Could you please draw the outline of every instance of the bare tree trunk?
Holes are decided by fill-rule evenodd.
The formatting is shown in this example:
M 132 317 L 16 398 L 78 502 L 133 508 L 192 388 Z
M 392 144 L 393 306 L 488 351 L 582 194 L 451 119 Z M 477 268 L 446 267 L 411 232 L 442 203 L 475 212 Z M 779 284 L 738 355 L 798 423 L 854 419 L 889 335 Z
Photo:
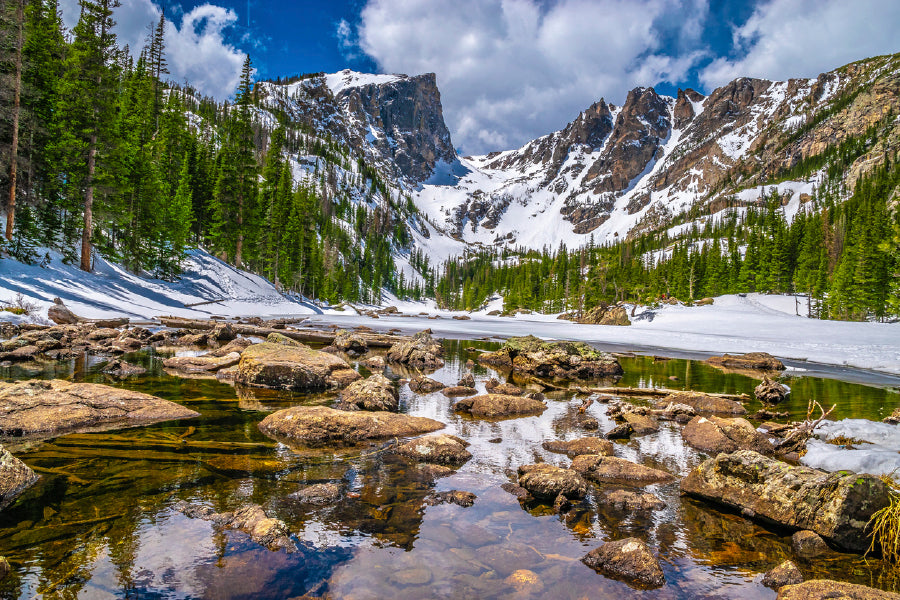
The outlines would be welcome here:
M 94 194 L 94 184 L 93 179 L 95 171 L 96 161 L 96 148 L 98 135 L 94 132 L 91 136 L 88 157 L 87 190 L 86 188 L 84 207 L 84 227 L 82 235 L 81 256 L 80 268 L 85 271 L 91 272 L 91 247 L 92 225 L 92 213 Z
M 10 155 L 10 181 L 6 228 L 5 235 L 7 240 L 12 240 L 14 227 L 17 187 L 18 145 L 19 135 L 20 105 L 22 74 L 22 60 L 24 29 L 24 0 L 18 0 L 16 10 L 16 17 L 18 29 L 16 47 L 14 93 L 14 102 L 12 118 L 12 137 Z

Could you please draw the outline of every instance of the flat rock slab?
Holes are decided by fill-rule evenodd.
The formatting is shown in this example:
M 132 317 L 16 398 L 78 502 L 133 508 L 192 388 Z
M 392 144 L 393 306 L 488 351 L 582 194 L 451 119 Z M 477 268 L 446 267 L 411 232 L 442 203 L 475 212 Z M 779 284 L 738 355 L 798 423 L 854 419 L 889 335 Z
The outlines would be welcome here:
M 246 349 L 242 354 L 235 379 L 236 383 L 252 386 L 301 391 L 306 391 L 343 388 L 362 377 L 345 361 L 335 355 L 315 350 L 299 342 L 284 338 L 253 345 Z
M 784 364 L 779 360 L 768 353 L 760 352 L 754 352 L 741 355 L 733 355 L 725 354 L 721 356 L 710 357 L 706 362 L 710 365 L 732 369 L 739 369 L 761 371 L 781 371 L 785 370 Z
M 572 469 L 587 479 L 600 483 L 620 483 L 640 486 L 674 481 L 675 477 L 667 472 L 642 465 L 620 458 L 611 456 L 584 455 L 573 458 Z
M 540 414 L 547 408 L 544 403 L 534 399 L 521 396 L 511 396 L 499 394 L 485 394 L 462 399 L 453 406 L 455 411 L 468 413 L 475 417 L 486 418 L 498 418 Z
M 236 351 L 222 356 L 203 355 L 199 356 L 185 356 L 168 358 L 163 361 L 164 367 L 187 373 L 213 373 L 222 369 L 234 366 L 239 364 L 242 355 Z
M 351 444 L 370 439 L 414 436 L 439 430 L 445 427 L 443 423 L 424 417 L 417 417 L 382 411 L 345 411 L 319 406 L 297 406 L 270 414 L 259 425 L 259 429 L 268 436 L 288 442 L 293 442 L 308 446 L 320 446 L 333 443 Z
M 0 383 L 0 435 L 33 439 L 51 437 L 65 433 L 143 425 L 164 421 L 196 417 L 200 414 L 172 402 L 150 395 L 100 384 L 82 383 L 73 383 L 61 380 L 31 380 L 11 383 Z
M 596 437 L 584 437 L 568 441 L 558 441 L 556 440 L 543 442 L 542 447 L 546 450 L 552 452 L 566 455 L 570 458 L 582 455 L 592 455 L 613 456 L 613 444 L 608 440 Z
M 665 578 L 658 560 L 652 553 L 646 543 L 637 538 L 627 538 L 622 540 L 608 542 L 593 550 L 582 558 L 582 562 L 591 568 L 611 577 L 622 580 L 634 587 L 641 588 L 658 588 L 665 584 Z
M 398 447 L 396 451 L 400 455 L 413 460 L 429 463 L 458 466 L 472 458 L 472 454 L 466 450 L 469 443 L 456 436 L 445 434 L 437 434 L 414 439 Z
M 861 585 L 827 580 L 811 580 L 797 585 L 788 585 L 779 589 L 777 600 L 900 600 L 900 594 L 892 593 Z
M 734 452 L 738 450 L 751 450 L 764 454 L 770 454 L 775 451 L 771 442 L 748 421 L 742 418 L 727 419 L 711 415 L 709 416 L 696 416 L 685 425 L 682 434 L 685 443 L 694 448 L 711 455 Z
M 688 406 L 699 412 L 739 415 L 746 414 L 746 410 L 742 404 L 733 400 L 700 392 L 688 391 L 671 394 L 664 398 L 655 405 L 655 409 L 664 410 L 671 404 L 679 404 Z
M 871 475 L 842 472 L 831 473 L 807 467 L 793 466 L 747 449 L 729 454 L 721 454 L 698 465 L 681 483 L 682 491 L 688 494 L 717 502 L 741 511 L 746 515 L 791 528 L 811 530 L 840 548 L 856 552 L 865 552 L 870 543 L 865 528 L 873 513 L 889 504 L 889 491 L 881 480 Z
M 543 463 L 524 465 L 518 468 L 518 482 L 520 486 L 527 490 L 536 498 L 547 500 L 553 500 L 561 494 L 570 499 L 581 499 L 587 494 L 589 485 L 578 473 L 571 469 L 563 468 Z
M 0 511 L 8 506 L 29 487 L 35 483 L 39 478 L 27 465 L 15 457 L 0 445 Z

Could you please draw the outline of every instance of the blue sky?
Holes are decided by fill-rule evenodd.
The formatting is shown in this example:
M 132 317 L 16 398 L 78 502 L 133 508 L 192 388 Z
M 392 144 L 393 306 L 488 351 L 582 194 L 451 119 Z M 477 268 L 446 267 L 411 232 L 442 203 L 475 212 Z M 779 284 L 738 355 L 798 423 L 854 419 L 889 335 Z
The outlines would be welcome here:
M 706 93 L 738 76 L 778 79 L 813 76 L 861 58 L 900 51 L 900 2 L 893 0 L 330 0 L 319 1 L 267 0 L 124 0 L 116 15 L 120 41 L 139 48 L 149 23 L 156 20 L 163 7 L 170 22 L 165 35 L 172 79 L 188 80 L 203 93 L 225 99 L 233 92 L 244 53 L 249 52 L 261 78 L 321 71 L 353 70 L 412 74 L 436 72 L 445 116 L 456 146 L 468 154 L 515 147 L 562 127 L 600 97 L 619 105 L 636 86 L 653 86 L 661 93 L 674 95 L 679 87 L 690 87 Z M 66 23 L 77 18 L 77 0 L 60 0 Z

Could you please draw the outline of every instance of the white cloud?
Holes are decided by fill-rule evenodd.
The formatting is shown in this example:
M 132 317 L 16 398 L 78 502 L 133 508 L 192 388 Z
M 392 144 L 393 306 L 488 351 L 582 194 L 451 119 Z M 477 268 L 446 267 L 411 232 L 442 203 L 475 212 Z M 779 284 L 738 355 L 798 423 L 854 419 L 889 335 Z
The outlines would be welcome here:
M 436 72 L 446 117 L 456 144 L 469 154 L 512 147 L 559 128 L 600 97 L 620 104 L 631 87 L 679 80 L 703 55 L 691 50 L 678 57 L 667 56 L 661 46 L 665 32 L 677 31 L 671 27 L 675 15 L 692 14 L 702 21 L 707 11 L 707 0 L 694 0 L 687 5 L 676 0 L 560 0 L 551 4 L 543 0 L 370 0 L 362 11 L 357 31 L 360 48 L 374 59 L 383 71 L 414 74 Z M 695 45 L 700 26 L 696 24 L 677 35 L 678 46 L 686 39 Z
M 232 95 L 236 88 L 245 54 L 225 39 L 226 32 L 237 24 L 238 17 L 235 11 L 212 4 L 206 3 L 180 15 L 180 23 L 167 21 L 165 32 L 166 53 L 171 79 L 182 82 L 186 80 L 202 94 L 224 99 Z M 129 45 L 133 54 L 137 54 L 146 42 L 150 28 L 157 24 L 161 13 L 159 5 L 151 0 L 123 0 L 122 5 L 113 13 L 116 24 L 115 30 L 120 46 Z M 80 14 L 78 0 L 61 0 L 60 7 L 64 23 L 71 30 L 77 22 Z
M 900 48 L 898 29 L 900 22 L 900 3 L 895 0 L 773 0 L 757 7 L 749 19 L 734 31 L 734 43 L 739 52 L 739 59 L 717 58 L 700 73 L 702 82 L 711 88 L 721 85 L 737 77 L 746 76 L 778 80 L 794 77 L 811 77 L 862 58 L 897 52 Z

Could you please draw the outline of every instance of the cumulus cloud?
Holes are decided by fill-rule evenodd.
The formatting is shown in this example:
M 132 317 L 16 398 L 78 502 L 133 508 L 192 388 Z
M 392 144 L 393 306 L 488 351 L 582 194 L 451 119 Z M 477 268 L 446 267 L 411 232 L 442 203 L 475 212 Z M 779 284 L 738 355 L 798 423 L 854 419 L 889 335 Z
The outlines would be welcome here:
M 512 147 L 559 128 L 600 97 L 620 104 L 631 87 L 678 81 L 705 55 L 696 45 L 707 8 L 707 0 L 696 0 L 686 3 L 675 0 L 560 0 L 550 3 L 545 0 L 369 0 L 363 9 L 357 31 L 359 47 L 374 60 L 383 71 L 409 73 L 436 72 L 446 117 L 456 144 L 466 152 L 475 153 Z M 674 57 L 664 43 L 684 45 L 688 49 Z M 672 27 L 689 14 L 691 28 Z M 342 40 L 350 39 L 345 29 Z
M 900 48 L 897 26 L 900 21 L 900 3 L 893 0 L 772 0 L 756 7 L 749 19 L 734 30 L 734 42 L 738 58 L 716 58 L 701 72 L 701 81 L 710 88 L 721 85 L 737 77 L 748 76 L 777 80 L 795 77 L 812 77 L 861 58 L 897 52 Z
M 187 81 L 202 94 L 224 99 L 232 95 L 237 86 L 245 53 L 226 40 L 226 33 L 238 23 L 237 12 L 217 5 L 206 3 L 182 14 L 177 22 L 167 21 L 165 31 L 166 55 L 169 66 L 170 78 L 179 82 Z M 116 22 L 115 32 L 121 46 L 128 45 L 135 55 L 145 44 L 150 29 L 157 24 L 162 11 L 158 4 L 150 0 L 125 0 L 113 15 Z M 77 23 L 80 13 L 78 0 L 61 0 L 60 7 L 64 23 L 71 29 Z

